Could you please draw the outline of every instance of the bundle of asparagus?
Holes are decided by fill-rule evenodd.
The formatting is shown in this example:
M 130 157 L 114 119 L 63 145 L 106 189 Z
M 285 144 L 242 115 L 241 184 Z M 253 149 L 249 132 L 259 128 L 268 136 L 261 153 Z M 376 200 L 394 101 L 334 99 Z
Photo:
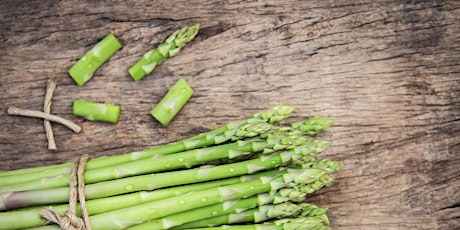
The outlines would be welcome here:
M 312 136 L 332 125 L 331 119 L 324 117 L 314 117 L 287 125 L 275 125 L 293 113 L 293 107 L 281 105 L 251 116 L 241 121 L 229 123 L 219 128 L 183 140 L 141 151 L 115 156 L 90 159 L 87 163 L 84 174 L 86 207 L 91 229 L 218 229 L 222 228 L 251 229 L 329 229 L 329 223 L 325 209 L 304 202 L 305 196 L 325 186 L 330 186 L 334 179 L 330 176 L 341 167 L 340 163 L 329 159 L 317 159 L 317 155 L 329 147 L 329 141 L 316 139 Z M 58 225 L 49 224 L 40 215 L 40 211 L 47 206 L 62 215 L 69 209 L 69 182 L 72 163 L 0 172 L 0 229 L 59 229 Z M 79 207 L 76 214 L 81 216 L 83 210 Z

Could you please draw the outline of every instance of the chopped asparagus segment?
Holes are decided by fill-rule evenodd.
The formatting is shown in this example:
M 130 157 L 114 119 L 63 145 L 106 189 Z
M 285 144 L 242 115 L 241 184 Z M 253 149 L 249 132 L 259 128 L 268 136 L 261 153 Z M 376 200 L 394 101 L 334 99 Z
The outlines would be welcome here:
M 113 123 L 117 123 L 120 115 L 120 106 L 116 105 L 108 104 L 93 102 L 85 100 L 73 100 L 73 113 L 74 115 L 83 117 L 88 120 L 93 121 L 100 121 Z
M 151 110 L 150 114 L 164 126 L 167 126 L 170 122 L 179 112 L 192 95 L 193 94 L 193 90 L 183 78 L 180 78 L 169 90 L 157 106 L 156 106 Z
M 166 58 L 171 57 L 177 54 L 183 46 L 190 42 L 194 39 L 198 32 L 200 27 L 198 23 L 192 26 L 186 26 L 175 32 L 166 39 L 165 42 L 159 45 L 154 49 L 147 52 L 128 70 L 130 74 L 135 81 L 140 81 L 144 77 L 149 74 L 154 70 L 156 66 L 160 65 Z
M 80 86 L 84 85 L 88 81 L 90 80 L 96 70 L 106 61 L 117 51 L 122 47 L 121 43 L 118 41 L 114 35 L 111 33 L 99 42 L 82 57 L 70 68 L 68 72 L 75 82 Z

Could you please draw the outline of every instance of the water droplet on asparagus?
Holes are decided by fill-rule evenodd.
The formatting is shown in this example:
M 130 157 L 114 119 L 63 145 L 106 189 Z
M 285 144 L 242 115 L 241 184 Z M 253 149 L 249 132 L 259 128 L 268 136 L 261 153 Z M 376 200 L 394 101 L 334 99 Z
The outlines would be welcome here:
M 149 209 L 148 211 L 147 209 L 147 214 L 152 215 L 156 214 L 158 212 L 157 209 Z

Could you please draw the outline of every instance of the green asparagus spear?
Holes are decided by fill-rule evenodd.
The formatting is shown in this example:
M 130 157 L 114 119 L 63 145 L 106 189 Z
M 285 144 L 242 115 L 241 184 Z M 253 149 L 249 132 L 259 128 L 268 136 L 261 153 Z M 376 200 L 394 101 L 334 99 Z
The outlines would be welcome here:
M 316 116 L 304 121 L 299 122 L 295 122 L 291 124 L 291 127 L 307 133 L 311 135 L 313 135 L 319 132 L 324 130 L 329 127 L 333 124 L 333 120 L 327 117 L 322 117 Z
M 222 215 L 204 219 L 199 221 L 189 223 L 189 224 L 180 228 L 174 228 L 174 230 L 181 229 L 200 228 L 212 226 L 226 225 L 231 224 L 254 223 L 260 223 L 271 219 L 280 218 L 290 217 L 294 216 L 300 212 L 301 207 L 295 204 L 287 202 L 287 203 L 264 205 L 260 206 L 250 209 L 239 212 Z M 141 224 L 127 229 L 132 230 L 141 230 L 138 226 L 144 225 L 146 224 Z
M 233 209 L 229 209 L 231 207 L 239 210 L 248 209 L 255 205 L 254 202 L 258 205 L 275 204 L 292 201 L 295 202 L 299 202 L 303 201 L 308 193 L 300 192 L 301 187 L 280 188 L 277 192 L 273 192 L 269 194 L 260 194 L 250 202 L 242 200 L 237 206 L 233 201 L 212 206 L 208 206 L 198 209 L 192 210 L 189 212 L 180 213 L 162 218 L 163 219 L 152 220 L 136 227 L 148 229 L 166 229 L 178 224 L 183 224 L 190 221 L 207 218 L 211 212 L 213 216 L 220 214 L 231 213 Z M 331 181 L 327 180 L 327 186 L 330 185 Z M 244 208 L 243 204 L 249 205 L 248 207 Z M 334 170 L 328 170 L 331 174 Z M 313 191 L 308 190 L 310 194 Z M 326 180 L 322 179 L 323 183 Z M 315 187 L 319 188 L 321 187 L 317 186 Z M 322 177 L 328 176 L 326 175 Z
M 238 122 L 231 122 L 224 125 L 214 130 L 200 134 L 186 140 L 191 140 L 200 139 L 204 137 L 212 137 L 226 132 L 227 131 L 248 123 L 257 122 L 261 120 L 266 122 L 272 124 L 279 122 L 285 119 L 293 113 L 295 107 L 283 105 L 273 106 L 272 108 L 252 115 L 252 116 L 248 117 L 242 121 Z
M 129 229 L 135 230 L 148 229 L 169 229 L 175 226 L 180 225 L 194 221 L 208 218 L 212 216 L 216 217 L 221 215 L 233 213 L 238 212 L 245 210 L 254 208 L 258 206 L 258 196 L 256 195 L 251 197 L 235 200 L 227 201 L 213 205 L 203 207 L 194 209 L 187 211 L 174 214 L 161 218 L 153 220 L 148 221 L 141 224 L 130 227 Z
M 329 230 L 331 229 L 328 224 L 323 221 L 325 217 L 321 216 L 316 217 L 305 217 L 289 218 L 278 220 L 271 222 L 267 222 L 259 224 L 232 225 L 223 225 L 215 227 L 211 227 L 190 229 L 188 230 Z
M 289 117 L 294 110 L 293 106 L 279 105 L 262 112 L 257 113 L 239 122 L 230 122 L 218 128 L 195 136 L 187 139 L 140 151 L 114 156 L 91 159 L 88 163 L 86 167 L 88 169 L 117 164 L 132 160 L 150 157 L 154 155 L 165 154 L 169 154 L 222 143 L 229 140 L 237 140 L 252 135 L 256 130 L 247 129 L 247 124 L 264 121 L 270 124 L 279 122 Z M 70 172 L 70 163 L 63 163 L 65 164 L 43 166 L 32 168 L 22 169 L 0 172 L 0 186 L 4 185 L 33 180 L 40 178 L 53 176 Z M 42 172 L 42 175 L 33 176 L 30 174 L 38 174 Z M 243 135 L 237 135 L 243 132 Z M 53 172 L 59 172 L 54 175 Z
M 292 123 L 290 127 L 277 127 L 266 124 L 277 120 L 271 109 L 270 119 L 263 119 L 264 113 L 260 113 L 240 122 L 231 123 L 212 131 L 184 140 L 179 144 L 164 148 L 165 154 L 183 148 L 174 159 L 158 151 L 154 154 L 139 152 L 135 155 L 125 154 L 135 158 L 123 162 L 129 163 L 114 163 L 122 158 L 117 158 L 107 166 L 90 168 L 85 173 L 85 180 L 91 181 L 86 187 L 87 203 L 91 217 L 91 227 L 98 229 L 153 229 L 167 229 L 177 225 L 186 226 L 197 218 L 194 212 L 209 213 L 211 207 L 216 207 L 225 202 L 232 202 L 257 197 L 257 205 L 240 207 L 230 215 L 230 222 L 221 223 L 238 223 L 242 221 L 265 221 L 285 212 L 270 208 L 266 204 L 280 204 L 288 201 L 302 202 L 306 195 L 332 183 L 333 179 L 329 174 L 333 173 L 342 166 L 337 162 L 326 159 L 315 161 L 315 155 L 329 147 L 329 142 L 314 139 L 304 134 L 313 135 L 331 124 L 321 125 L 320 119 L 327 123 L 327 119 L 312 118 L 308 121 Z M 61 188 L 26 191 L 18 182 L 1 187 L 2 179 L 19 175 L 14 173 L 0 174 L 0 190 L 7 189 L 0 194 L 0 208 L 12 207 L 21 202 L 32 204 L 38 200 L 47 200 L 63 214 L 69 205 L 56 205 L 55 194 Z M 303 229 L 306 225 L 316 229 L 327 228 L 329 223 L 325 214 L 314 210 L 311 206 L 302 206 L 302 215 L 308 215 L 309 221 L 297 219 L 284 220 L 255 225 L 245 225 L 243 229 L 247 227 L 259 229 Z M 0 213 L 0 229 L 7 222 L 7 229 L 34 227 L 43 224 L 43 220 L 38 216 L 36 208 L 31 207 L 14 211 Z M 59 185 L 61 178 L 67 176 L 66 166 L 33 168 L 31 175 L 51 175 L 44 172 L 62 172 L 48 177 L 39 177 L 38 187 L 48 183 L 51 187 Z M 251 156 L 242 162 L 228 163 L 224 165 L 207 165 L 196 168 L 192 166 L 227 158 L 242 160 L 245 156 Z M 250 174 L 262 170 L 270 169 L 274 167 L 278 169 L 262 173 L 269 176 L 261 176 L 261 173 Z M 11 220 L 12 216 L 23 217 L 23 224 Z M 68 198 L 68 187 L 63 196 L 60 202 L 66 202 Z M 292 168 L 278 167 L 288 162 L 295 164 Z M 53 225 L 36 229 L 55 229 Z M 252 126 L 257 126 L 263 131 L 253 131 Z M 214 216 L 226 213 L 217 209 Z M 137 190 L 148 190 L 161 188 L 148 192 Z M 243 226 L 226 225 L 230 228 Z M 323 214 L 324 218 L 313 218 Z M 250 209 L 256 206 L 263 209 Z M 111 196 L 96 199 L 99 196 Z M 153 171 L 157 174 L 147 175 Z M 110 190 L 118 191 L 111 194 Z
M 318 216 L 313 216 L 303 217 L 303 216 L 296 218 L 287 218 L 279 220 L 273 221 L 273 224 L 277 226 L 278 227 L 282 227 L 283 230 L 295 230 L 293 229 L 302 230 L 328 230 L 332 229 L 329 226 L 329 221 L 326 215 L 320 215 Z
M 68 72 L 75 82 L 80 86 L 84 85 L 88 81 L 90 80 L 96 70 L 106 61 L 117 51 L 122 47 L 122 46 L 113 34 L 109 34 L 103 39 L 98 43 L 90 50 L 70 68 Z
M 127 162 L 143 159 L 149 157 L 153 157 L 156 155 L 166 155 L 179 150 L 186 148 L 191 150 L 202 147 L 204 145 L 213 146 L 229 140 L 233 141 L 247 137 L 251 137 L 259 135 L 273 128 L 274 126 L 261 121 L 257 122 L 253 121 L 254 122 L 241 124 L 241 126 L 226 131 L 222 134 L 211 137 L 202 137 L 201 139 L 184 141 L 169 144 L 143 151 L 124 155 Z M 68 174 L 70 171 L 71 165 L 63 167 L 53 167 L 29 174 L 28 173 L 22 174 L 14 174 L 1 177 L 0 184 L 0 191 L 4 188 L 12 189 L 17 185 L 16 189 L 20 189 L 21 184 L 25 183 L 31 185 L 34 183 L 41 183 L 40 180 L 44 180 L 43 182 L 49 183 L 54 177 L 61 178 L 60 174 Z M 118 165 L 112 161 L 120 158 L 106 157 L 108 158 L 100 158 L 92 160 L 91 162 L 100 162 L 100 160 L 107 159 L 107 166 Z M 93 163 L 93 167 L 90 165 L 85 168 L 88 170 L 102 167 L 95 167 Z M 27 189 L 33 189 L 31 186 Z
M 227 185 L 249 181 L 262 177 L 269 177 L 279 175 L 285 173 L 286 169 L 277 168 L 273 170 L 261 172 L 250 175 L 246 175 L 224 179 L 171 187 L 150 191 L 143 191 L 97 199 L 87 200 L 86 203 L 87 210 L 89 215 L 94 215 L 129 207 L 166 198 L 184 194 L 194 191 L 202 190 Z M 29 208 L 25 210 L 20 210 L 5 212 L 0 212 L 0 224 L 0 230 L 9 229 L 22 229 L 36 227 L 43 225 L 45 222 L 38 213 L 43 207 L 39 206 L 35 206 L 35 208 Z M 69 205 L 52 205 L 53 209 L 62 215 L 69 209 Z M 270 202 L 275 199 L 276 195 L 261 194 L 259 197 L 260 202 Z M 78 206 L 77 214 L 81 216 L 80 206 Z
M 158 121 L 164 126 L 167 126 L 170 122 L 179 112 L 192 95 L 193 94 L 193 90 L 183 78 L 180 78 L 169 90 L 159 103 L 151 110 L 150 114 Z
M 118 165 L 86 170 L 84 175 L 85 183 L 89 184 L 114 179 L 143 174 L 190 167 L 199 164 L 203 164 L 210 161 L 226 158 L 232 158 L 261 151 L 267 153 L 285 149 L 292 149 L 311 141 L 312 137 L 293 135 L 289 133 L 275 133 L 272 135 L 268 135 L 266 139 L 257 138 L 245 141 L 241 140 L 227 144 L 220 145 L 177 153 L 173 155 L 162 155 L 130 162 Z M 44 179 L 0 187 L 0 193 L 15 191 L 52 188 L 68 186 L 69 180 L 69 175 L 67 174 Z
M 290 202 L 298 200 L 295 196 L 301 197 L 297 194 L 293 195 L 276 193 L 276 194 L 265 193 L 237 200 L 232 200 L 179 213 L 153 220 L 148 221 L 143 223 L 129 228 L 133 230 L 150 229 L 169 229 L 171 228 L 175 230 L 213 226 L 232 223 L 240 223 L 236 221 L 242 221 L 261 222 L 271 218 L 282 217 L 289 215 L 294 215 L 300 213 L 305 206 L 308 210 L 305 214 L 319 214 L 320 212 L 313 209 L 314 206 L 296 205 Z M 284 203 L 273 204 L 274 200 L 279 200 L 278 196 L 283 195 Z M 239 219 L 246 216 L 253 219 Z M 302 194 L 302 200 L 305 199 L 305 194 Z M 244 213 L 247 209 L 252 211 Z
M 226 186 L 197 191 L 172 198 L 168 198 L 161 200 L 147 203 L 97 215 L 90 216 L 91 226 L 96 229 L 123 229 L 143 222 L 149 220 L 163 217 L 169 215 L 226 201 L 246 197 L 277 190 L 284 187 L 291 187 L 300 184 L 312 183 L 321 177 L 328 174 L 324 170 L 311 168 L 285 174 L 271 178 L 264 177 L 250 181 Z
M 183 47 L 194 39 L 198 32 L 201 24 L 196 24 L 192 26 L 186 26 L 175 32 L 166 39 L 164 43 L 161 44 L 156 48 L 144 54 L 141 59 L 136 62 L 133 66 L 129 68 L 129 72 L 132 77 L 135 81 L 140 81 L 144 77 L 152 72 L 156 66 L 160 65 L 166 58 L 171 57 L 177 54 L 180 50 Z
M 86 199 L 93 199 L 142 190 L 151 190 L 164 187 L 210 180 L 253 173 L 261 170 L 273 168 L 296 160 L 302 157 L 299 153 L 292 150 L 269 156 L 265 156 L 237 163 L 218 166 L 210 166 L 187 170 L 169 172 L 138 176 L 115 180 L 109 180 L 87 185 L 85 189 Z M 0 210 L 7 210 L 31 205 L 48 204 L 63 202 L 68 199 L 69 187 L 54 188 L 33 190 L 15 192 L 15 191 L 2 192 L 0 198 Z M 200 160 L 207 159 L 214 160 L 218 156 L 222 157 L 242 154 L 234 151 L 238 148 L 238 142 L 229 144 L 213 147 L 214 151 L 220 147 L 226 147 L 230 146 L 229 151 L 224 148 L 209 155 L 210 152 L 200 153 L 200 151 L 193 150 L 188 152 L 194 154 L 178 154 L 176 159 L 179 159 L 175 165 L 172 161 L 174 160 L 173 155 L 167 155 L 160 157 L 154 158 L 155 164 L 146 164 L 145 169 L 150 172 L 174 169 L 201 158 Z M 249 152 L 256 150 L 267 149 L 265 145 L 261 145 L 262 141 L 254 145 L 255 142 L 248 142 L 242 145 Z M 114 173 L 127 171 L 127 168 L 115 168 L 108 171 L 102 171 L 98 172 L 103 175 L 110 176 Z M 95 169 L 84 174 L 91 179 L 91 172 L 97 172 Z M 276 141 L 273 140 L 271 145 L 276 146 Z M 15 202 L 15 200 L 21 200 L 22 202 Z M 129 168 L 133 173 L 134 168 Z M 300 142 L 291 144 L 302 144 Z M 33 196 L 39 198 L 34 200 Z M 306 142 L 310 138 L 303 140 Z M 141 163 L 136 165 L 140 167 Z
M 230 140 L 237 140 L 242 138 L 254 136 L 267 131 L 263 125 L 250 125 L 255 123 L 266 122 L 272 124 L 280 121 L 290 116 L 293 111 L 293 107 L 289 106 L 280 105 L 259 113 L 257 113 L 239 122 L 231 122 L 214 130 L 199 134 L 193 137 L 183 140 L 167 144 L 144 150 L 116 156 L 105 157 L 90 159 L 85 167 L 87 170 L 111 165 L 115 165 L 140 159 L 148 158 L 157 155 L 163 155 L 196 149 L 206 146 L 211 146 L 223 143 Z M 0 172 L 1 179 L 0 186 L 2 186 L 29 181 L 39 180 L 42 178 L 49 178 L 63 174 L 69 174 L 71 167 L 71 163 L 65 163 L 63 164 L 39 167 L 30 169 L 21 169 L 4 172 Z
M 207 216 L 198 221 L 192 222 L 185 226 L 179 225 L 185 221 L 188 221 L 187 218 L 194 217 L 193 219 L 203 217 L 196 211 L 206 211 L 206 208 L 212 208 L 214 205 L 188 211 L 165 217 L 160 220 L 162 221 L 150 221 L 127 228 L 130 230 L 157 229 L 169 229 L 173 226 L 178 225 L 178 228 L 172 228 L 176 230 L 181 229 L 195 228 L 192 223 L 198 222 L 204 226 L 197 225 L 196 228 L 205 227 L 248 222 L 255 222 L 253 218 L 263 218 L 263 216 L 268 216 L 271 218 L 275 218 L 284 214 L 284 217 L 294 215 L 300 211 L 300 207 L 293 204 L 283 203 L 284 204 L 268 205 L 264 205 L 256 207 L 242 206 L 240 210 L 232 210 L 221 215 L 217 215 L 210 217 L 209 212 L 206 212 Z M 171 217 L 178 217 L 172 220 Z M 240 203 L 239 201 L 235 201 L 236 203 Z M 199 216 L 195 216 L 196 212 Z M 177 218 L 177 222 L 173 221 Z M 246 198 L 245 200 L 251 198 Z
M 266 209 L 267 205 L 283 204 L 287 202 L 296 202 L 299 207 L 299 215 L 304 216 L 316 216 L 325 215 L 327 209 L 318 207 L 307 203 L 302 203 L 305 199 L 306 195 L 311 193 L 314 191 L 309 189 L 308 193 L 301 192 L 302 188 L 310 185 L 307 183 L 306 185 L 284 188 L 280 189 L 275 193 L 258 194 L 257 199 L 257 206 L 266 206 L 261 210 L 252 210 L 252 212 L 244 214 L 241 216 L 238 214 L 250 208 L 243 209 L 240 205 L 238 210 L 230 210 L 226 212 L 222 212 L 221 216 L 215 215 L 209 215 L 209 211 L 206 216 L 201 214 L 200 209 L 196 209 L 149 221 L 139 225 L 132 227 L 138 229 L 153 227 L 149 229 L 167 229 L 160 226 L 159 223 L 169 223 L 170 225 L 163 225 L 166 226 L 170 226 L 173 223 L 179 224 L 182 219 L 182 224 L 171 229 L 178 230 L 214 226 L 245 221 L 250 221 L 255 223 L 264 221 L 270 218 L 275 218 L 274 214 L 264 213 L 271 209 Z M 326 175 L 322 177 L 326 177 L 331 178 L 326 180 L 322 179 L 325 186 L 329 186 L 331 182 L 332 177 Z M 253 219 L 247 219 L 248 215 L 245 214 L 257 214 L 257 216 L 252 216 Z M 231 214 L 236 212 L 236 215 L 231 216 L 227 216 L 224 214 Z M 246 219 L 240 219 L 237 217 L 245 217 Z M 196 221 L 185 222 L 194 219 Z M 211 208 L 208 206 L 201 209 Z M 317 186 L 318 190 L 321 187 Z
M 331 230 L 331 227 L 323 220 L 328 217 L 318 216 L 312 217 L 305 217 L 289 218 L 278 220 L 272 222 L 268 222 L 257 224 L 231 225 L 223 225 L 215 227 L 197 228 L 188 230 Z M 59 230 L 60 228 L 55 225 L 50 225 L 42 227 L 28 229 L 31 230 Z

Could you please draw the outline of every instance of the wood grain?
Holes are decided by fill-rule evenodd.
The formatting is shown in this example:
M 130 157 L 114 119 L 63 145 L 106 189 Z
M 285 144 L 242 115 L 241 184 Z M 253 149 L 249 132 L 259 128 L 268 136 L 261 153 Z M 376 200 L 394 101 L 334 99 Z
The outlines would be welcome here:
M 288 104 L 296 107 L 296 111 L 287 122 L 316 115 L 331 116 L 336 124 L 320 136 L 334 143 L 324 156 L 341 161 L 344 165 L 333 186 L 311 196 L 307 200 L 329 208 L 333 229 L 460 229 L 460 1 L 363 0 L 359 1 L 234 1 L 195 0 L 191 1 L 75 1 L 25 1 L 5 0 L 0 3 L 0 171 L 65 162 L 78 155 L 89 154 L 93 157 L 121 154 L 179 140 L 279 104 Z M 197 22 L 201 23 L 202 29 L 195 40 L 174 57 L 167 60 L 139 83 L 134 82 L 126 71 L 143 53 L 154 47 L 176 29 Z M 52 104 L 51 113 L 70 119 L 83 127 L 82 133 L 76 134 L 58 124 L 52 124 L 58 151 L 48 151 L 42 120 L 6 115 L 9 106 L 41 110 L 48 79 L 53 76 L 59 79 Z M 72 64 L 108 32 L 114 32 L 124 47 L 99 69 L 91 80 L 81 88 L 66 73 Z M 179 77 L 184 77 L 195 90 L 193 97 L 168 127 L 162 127 L 148 113 Z M 117 125 L 86 121 L 71 114 L 71 102 L 77 98 L 122 105 L 122 114 Z

